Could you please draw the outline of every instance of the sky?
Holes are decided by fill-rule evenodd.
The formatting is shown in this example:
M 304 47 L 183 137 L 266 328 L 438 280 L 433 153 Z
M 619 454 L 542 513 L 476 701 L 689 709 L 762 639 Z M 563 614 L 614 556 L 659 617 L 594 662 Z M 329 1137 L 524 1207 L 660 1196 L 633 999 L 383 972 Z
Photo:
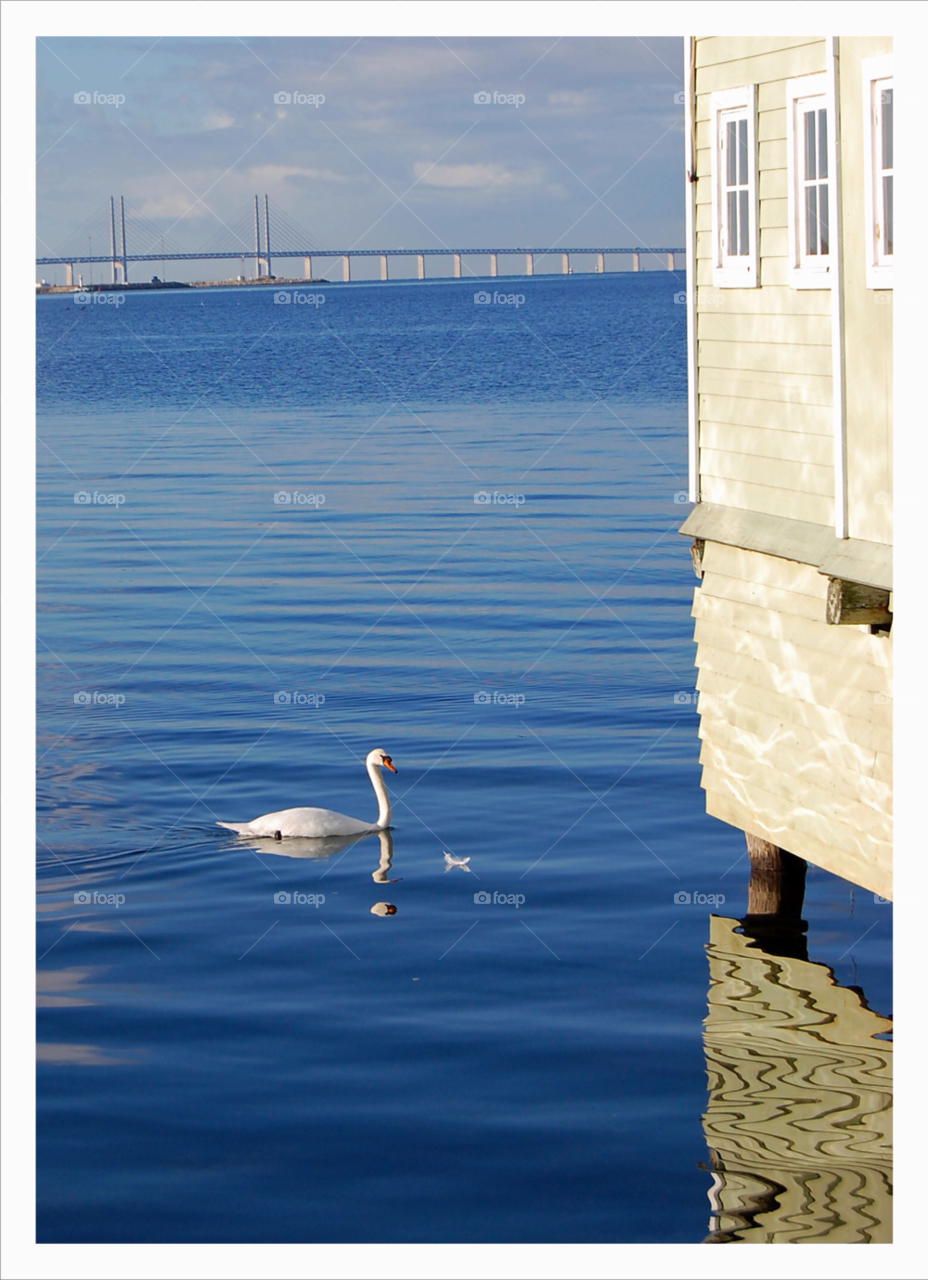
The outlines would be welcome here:
M 80 251 L 107 252 L 108 196 L 124 196 L 129 211 L 129 253 L 161 241 L 179 251 L 244 246 L 254 194 L 270 196 L 273 246 L 285 218 L 324 248 L 413 248 L 519 246 L 682 246 L 684 233 L 682 39 L 659 38 L 359 38 L 47 38 L 37 41 L 37 256 Z M 215 262 L 170 267 L 170 279 L 219 278 L 239 269 Z M 276 274 L 302 274 L 302 264 L 277 262 Z M 130 270 L 130 279 L 149 278 L 148 264 Z M 56 281 L 54 267 L 38 273 Z

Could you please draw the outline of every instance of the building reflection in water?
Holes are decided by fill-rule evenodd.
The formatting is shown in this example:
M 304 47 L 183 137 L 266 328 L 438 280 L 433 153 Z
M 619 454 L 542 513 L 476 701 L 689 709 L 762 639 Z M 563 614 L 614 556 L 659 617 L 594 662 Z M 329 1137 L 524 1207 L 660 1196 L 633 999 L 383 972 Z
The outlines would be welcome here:
M 709 1099 L 702 1123 L 709 1152 L 711 1218 L 707 1243 L 766 1242 L 891 1242 L 891 1197 L 892 1043 L 876 1037 L 889 1033 L 892 1023 L 869 1009 L 861 992 L 838 985 L 830 968 L 807 959 L 803 922 L 787 910 L 785 916 L 753 914 L 741 921 L 714 916 L 710 918 L 708 1014 L 703 1025 Z

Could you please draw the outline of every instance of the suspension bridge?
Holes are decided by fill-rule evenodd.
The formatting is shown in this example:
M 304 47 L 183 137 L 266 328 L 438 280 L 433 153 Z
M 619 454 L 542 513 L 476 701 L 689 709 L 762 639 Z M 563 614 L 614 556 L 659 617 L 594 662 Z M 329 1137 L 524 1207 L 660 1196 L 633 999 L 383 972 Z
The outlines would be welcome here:
M 324 248 L 265 197 L 255 195 L 253 204 L 222 229 L 215 241 L 198 251 L 185 251 L 139 211 L 127 207 L 124 197 L 109 197 L 108 205 L 96 211 L 61 247 L 58 253 L 36 257 L 36 267 L 64 266 L 66 288 L 85 285 L 77 267 L 100 265 L 110 272 L 110 285 L 129 284 L 129 264 L 213 261 L 238 262 L 237 280 L 274 281 L 273 260 L 302 262 L 302 280 L 313 280 L 313 260 L 324 261 L 328 270 L 334 261 L 343 281 L 350 282 L 352 259 L 378 258 L 380 280 L 389 280 L 389 259 L 416 258 L 417 279 L 426 279 L 425 258 L 450 258 L 450 278 L 461 278 L 464 258 L 488 259 L 488 271 L 477 273 L 468 262 L 467 275 L 494 278 L 499 274 L 499 258 L 513 256 L 524 258 L 524 275 L 534 275 L 536 262 L 553 258 L 564 275 L 572 274 L 571 255 L 593 259 L 592 273 L 605 273 L 607 257 L 631 258 L 630 269 L 639 272 L 643 260 L 656 258 L 672 272 L 683 248 L 598 246 L 541 248 L 518 246 L 414 248 Z M 135 251 L 129 253 L 127 220 Z M 93 252 L 94 238 L 104 251 Z

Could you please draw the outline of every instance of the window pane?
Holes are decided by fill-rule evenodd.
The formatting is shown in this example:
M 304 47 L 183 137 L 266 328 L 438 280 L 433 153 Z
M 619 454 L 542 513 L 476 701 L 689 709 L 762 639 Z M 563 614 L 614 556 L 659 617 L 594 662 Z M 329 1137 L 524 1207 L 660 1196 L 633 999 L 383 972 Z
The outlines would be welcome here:
M 744 185 L 748 184 L 748 141 L 747 120 L 743 119 L 739 121 L 739 184 Z
M 882 120 L 882 166 L 886 169 L 893 169 L 893 88 L 884 88 L 881 92 Z
M 727 185 L 731 187 L 737 185 L 737 121 L 731 120 L 726 124 L 727 180 Z
M 893 175 L 883 177 L 883 202 L 884 206 L 883 215 L 883 245 L 882 250 L 883 254 L 891 256 L 893 252 Z
M 821 108 L 817 113 L 818 117 L 818 176 L 822 178 L 828 176 L 827 155 L 827 111 Z
M 829 220 L 828 187 L 824 184 L 819 186 L 819 241 L 821 254 L 825 255 L 829 254 Z
M 742 190 L 739 192 L 740 202 L 740 215 L 739 220 L 740 228 L 739 255 L 748 255 L 749 251 L 748 245 L 749 227 L 748 194 L 748 190 Z
M 804 134 L 804 175 L 806 180 L 814 179 L 816 175 L 815 150 L 815 115 L 813 111 L 803 112 L 804 120 L 803 130 Z
M 806 197 L 805 211 L 806 221 L 806 244 L 805 251 L 809 256 L 817 253 L 818 249 L 816 229 L 817 225 L 817 201 L 816 196 L 817 188 L 813 185 L 807 187 L 805 191 Z
M 736 191 L 729 191 L 727 199 L 728 207 L 727 230 L 727 236 L 725 252 L 730 255 L 736 255 L 738 251 L 737 207 L 738 199 Z

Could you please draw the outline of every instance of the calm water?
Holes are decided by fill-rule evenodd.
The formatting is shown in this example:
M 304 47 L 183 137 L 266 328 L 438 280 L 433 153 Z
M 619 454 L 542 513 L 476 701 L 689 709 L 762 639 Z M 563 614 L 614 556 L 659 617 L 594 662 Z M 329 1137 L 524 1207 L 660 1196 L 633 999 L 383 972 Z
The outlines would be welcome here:
M 709 1214 L 703 1045 L 709 914 L 743 915 L 748 871 L 740 833 L 706 816 L 698 780 L 689 547 L 675 532 L 685 512 L 685 359 L 681 276 L 644 274 L 490 282 L 524 297 L 524 305 L 474 305 L 474 284 L 326 286 L 324 305 L 278 304 L 268 289 L 126 295 L 124 306 L 39 298 L 39 1239 L 45 1241 L 690 1241 L 704 1238 Z M 890 907 L 814 869 L 807 890 L 810 954 L 889 1013 Z M 335 851 L 245 844 L 213 825 L 296 804 L 319 804 L 362 817 L 376 813 L 362 757 L 380 745 L 395 759 L 392 849 L 376 835 Z M 446 873 L 444 851 L 471 861 Z M 681 891 L 726 901 L 673 901 Z

